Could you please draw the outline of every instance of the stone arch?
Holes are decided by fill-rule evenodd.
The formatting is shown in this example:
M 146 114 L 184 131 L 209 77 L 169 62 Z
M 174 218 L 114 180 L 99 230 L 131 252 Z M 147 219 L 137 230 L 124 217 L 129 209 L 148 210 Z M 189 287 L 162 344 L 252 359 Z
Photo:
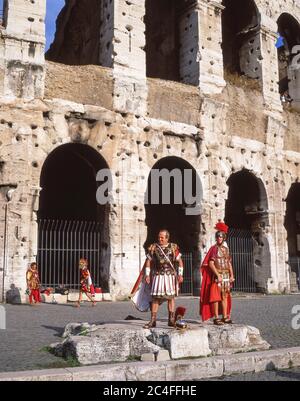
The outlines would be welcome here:
M 225 75 L 235 73 L 257 79 L 261 77 L 261 69 L 260 62 L 261 58 L 260 31 L 261 18 L 259 10 L 254 0 L 246 0 L 242 2 L 239 0 L 223 0 L 222 4 L 225 8 L 222 14 L 222 44 L 223 56 Z
M 258 291 L 266 291 L 267 287 L 267 281 L 271 274 L 271 259 L 269 242 L 267 236 L 267 228 L 269 224 L 267 192 L 261 179 L 248 170 L 244 169 L 232 174 L 226 182 L 229 188 L 225 208 L 225 222 L 230 227 L 231 233 L 232 243 L 237 247 L 236 252 L 241 254 L 235 262 L 239 264 L 237 276 L 237 286 L 243 287 L 246 282 L 250 283 L 252 289 Z M 245 272 L 243 265 L 248 265 L 249 270 Z M 243 242 L 242 237 L 248 238 L 247 242 Z M 247 249 L 237 249 L 246 246 Z
M 72 288 L 78 288 L 78 258 L 87 257 L 90 261 L 91 267 L 96 285 L 102 287 L 105 291 L 109 290 L 110 245 L 109 238 L 109 213 L 110 207 L 109 203 L 99 204 L 96 198 L 97 189 L 111 178 L 108 166 L 105 160 L 95 149 L 88 145 L 80 143 L 68 143 L 55 148 L 47 157 L 42 167 L 40 178 L 40 185 L 41 189 L 39 201 L 38 216 L 39 234 L 38 259 L 44 284 L 62 284 Z M 107 175 L 102 181 L 96 181 L 97 173 L 103 169 Z M 65 253 L 57 249 L 68 248 L 71 252 Z M 75 269 L 74 276 L 64 270 Z M 50 273 L 51 262 L 54 267 Z
M 300 108 L 300 75 L 299 71 L 300 67 L 300 58 L 297 60 L 296 54 L 300 52 L 300 26 L 299 22 L 295 17 L 288 13 L 282 13 L 279 17 L 277 21 L 280 38 L 278 44 L 278 54 L 279 76 L 279 91 L 282 97 L 287 92 L 293 101 L 293 105 Z M 299 49 L 294 48 L 298 45 Z
M 289 260 L 289 264 L 291 268 L 292 275 L 296 275 L 298 283 L 292 283 L 291 282 L 292 286 L 298 284 L 298 290 L 300 287 L 300 283 L 299 279 L 300 275 L 300 183 L 297 182 L 292 184 L 286 199 L 286 211 L 285 220 L 284 224 L 287 232 L 287 237 Z
M 191 164 L 183 159 L 173 156 L 169 156 L 159 160 L 152 168 L 148 178 L 148 184 L 145 199 L 145 203 L 147 234 L 147 238 L 145 242 L 145 248 L 157 240 L 157 235 L 160 229 L 164 228 L 170 231 L 171 237 L 171 241 L 178 244 L 183 254 L 188 254 L 192 259 L 192 269 L 191 276 L 185 279 L 193 281 L 193 293 L 199 295 L 200 277 L 199 273 L 200 247 L 201 213 L 202 193 L 202 185 L 198 174 Z M 165 174 L 163 179 L 157 179 L 158 174 Z M 170 197 L 166 196 L 168 188 L 170 191 Z M 172 174 L 174 178 L 170 178 Z
M 193 18 L 193 13 L 189 12 L 190 7 L 195 3 L 194 0 L 146 0 L 145 6 L 146 10 L 145 18 L 146 36 L 146 73 L 147 77 L 157 78 L 189 83 L 197 85 L 199 82 L 193 82 L 195 73 L 187 72 L 186 64 L 190 66 L 189 70 L 194 68 L 193 62 L 196 60 L 197 46 L 193 46 L 195 35 L 197 31 L 197 23 Z M 187 40 L 189 41 L 189 49 L 185 49 Z

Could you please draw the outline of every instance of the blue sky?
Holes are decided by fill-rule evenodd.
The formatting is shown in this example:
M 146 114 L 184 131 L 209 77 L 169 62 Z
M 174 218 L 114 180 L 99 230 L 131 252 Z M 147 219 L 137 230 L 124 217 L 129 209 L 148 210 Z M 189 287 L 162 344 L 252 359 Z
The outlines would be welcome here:
M 50 45 L 53 41 L 56 28 L 55 22 L 58 15 L 65 3 L 65 0 L 47 0 L 46 22 L 46 50 L 48 49 Z
M 65 3 L 65 0 L 45 0 L 47 1 L 46 22 L 46 50 L 48 49 L 54 38 L 55 31 L 56 27 L 55 22 L 58 15 Z M 3 0 L 0 0 L 0 10 L 2 10 L 3 4 Z

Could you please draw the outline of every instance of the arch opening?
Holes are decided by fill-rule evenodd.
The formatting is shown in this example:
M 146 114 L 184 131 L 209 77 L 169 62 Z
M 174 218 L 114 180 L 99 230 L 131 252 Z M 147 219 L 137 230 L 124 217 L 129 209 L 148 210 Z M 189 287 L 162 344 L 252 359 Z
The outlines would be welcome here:
M 288 196 L 286 200 L 287 203 L 285 219 L 285 227 L 287 232 L 287 236 L 289 259 L 289 264 L 292 272 L 296 276 L 297 282 L 295 283 L 300 290 L 300 183 L 293 183 L 289 191 Z
M 249 171 L 245 169 L 231 175 L 227 182 L 229 188 L 228 192 L 228 196 L 225 207 L 225 222 L 230 227 L 228 239 L 229 246 L 233 257 L 233 266 L 236 271 L 236 277 L 235 290 L 245 292 L 266 291 L 268 279 L 271 273 L 271 259 L 268 240 L 266 234 L 266 229 L 269 225 L 268 210 L 268 203 L 266 191 L 262 181 Z
M 300 57 L 297 57 L 297 53 L 299 53 L 300 49 L 295 48 L 295 46 L 300 46 L 300 25 L 296 19 L 291 15 L 287 13 L 282 13 L 277 22 L 278 26 L 278 30 L 280 37 L 277 43 L 278 53 L 279 83 L 279 91 L 283 102 L 300 102 L 300 75 L 299 71 L 300 67 Z
M 196 85 L 198 82 L 193 82 L 196 68 L 195 62 L 196 58 L 197 48 L 192 45 L 197 27 L 192 15 L 188 11 L 191 5 L 195 3 L 194 0 L 146 0 L 146 12 L 145 16 L 146 36 L 146 73 L 147 77 L 190 83 Z M 187 50 L 187 39 L 189 44 Z
M 146 249 L 152 243 L 157 241 L 157 236 L 160 229 L 167 229 L 171 236 L 170 241 L 178 244 L 182 253 L 185 266 L 185 271 L 184 282 L 182 290 L 182 294 L 199 294 L 200 278 L 199 270 L 201 215 L 200 207 L 202 200 L 202 188 L 199 176 L 196 171 L 189 163 L 182 159 L 177 157 L 165 157 L 156 163 L 153 167 L 149 175 L 148 184 L 145 200 L 147 234 L 147 238 L 144 245 Z M 153 172 L 163 175 L 164 178 L 153 179 Z
M 260 37 L 259 33 L 260 29 L 260 15 L 257 6 L 253 0 L 239 1 L 241 0 L 223 0 L 222 4 L 225 8 L 222 14 L 222 46 L 225 77 L 229 74 L 245 75 L 251 78 L 257 79 L 261 77 L 261 52 Z
M 96 198 L 97 188 L 108 180 L 96 181 L 96 174 L 103 169 L 108 171 L 108 166 L 103 157 L 95 150 L 88 145 L 73 143 L 60 146 L 50 153 L 44 163 L 41 174 L 40 181 L 41 190 L 38 214 L 39 235 L 38 254 L 38 260 L 43 284 L 51 287 L 62 286 L 75 289 L 79 287 L 79 273 L 78 262 L 81 257 L 89 259 L 90 269 L 96 286 L 101 288 L 105 291 L 109 291 L 109 275 L 110 255 L 109 232 L 108 218 L 109 214 L 109 204 L 99 205 Z

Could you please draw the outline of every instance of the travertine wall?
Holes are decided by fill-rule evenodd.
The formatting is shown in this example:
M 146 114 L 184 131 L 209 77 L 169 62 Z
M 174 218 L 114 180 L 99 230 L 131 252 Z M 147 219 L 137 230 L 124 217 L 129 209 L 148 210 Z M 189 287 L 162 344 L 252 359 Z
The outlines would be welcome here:
M 150 171 L 154 164 L 163 157 L 174 156 L 187 160 L 196 170 L 201 181 L 203 190 L 199 250 L 202 256 L 213 239 L 214 225 L 218 218 L 224 218 L 228 187 L 226 182 L 233 173 L 246 169 L 261 181 L 267 195 L 268 207 L 268 226 L 255 228 L 259 238 L 255 249 L 255 280 L 259 288 L 269 292 L 290 290 L 290 272 L 287 264 L 288 252 L 284 222 L 287 195 L 292 184 L 299 180 L 299 116 L 295 110 L 283 110 L 279 99 L 277 51 L 274 44 L 276 39 L 276 20 L 282 12 L 290 13 L 299 20 L 300 14 L 298 3 L 291 1 L 256 1 L 261 14 L 260 57 L 261 74 L 258 83 L 246 79 L 225 82 L 223 69 L 221 16 L 222 10 L 221 1 L 196 1 L 190 4 L 190 18 L 194 27 L 193 35 L 186 33 L 183 43 L 193 48 L 191 63 L 183 64 L 184 83 L 146 78 L 146 65 L 144 23 L 145 3 L 139 0 L 102 2 L 101 6 L 107 22 L 102 22 L 100 35 L 103 41 L 100 53 L 100 66 L 68 66 L 51 62 L 45 63 L 43 58 L 45 1 L 10 0 L 6 27 L 1 31 L 0 58 L 0 142 L 0 249 L 5 249 L 5 253 L 1 252 L 0 268 L 5 269 L 4 293 L 13 285 L 21 289 L 21 295 L 24 300 L 26 264 L 35 258 L 37 251 L 37 215 L 39 199 L 41 169 L 48 155 L 60 145 L 73 142 L 88 144 L 102 155 L 112 172 L 113 186 L 109 215 L 110 263 L 105 274 L 109 277 L 110 291 L 114 299 L 120 299 L 128 294 L 142 265 L 147 231 L 145 220 L 144 196 Z M 81 121 L 94 121 L 93 126 L 82 133 L 70 130 L 70 116 Z M 10 187 L 15 189 L 11 202 L 7 204 L 5 194 Z M 3 269 L 0 278 L 0 289 L 2 293 Z M 36 49 L 33 57 L 28 45 Z M 180 51 L 184 59 L 186 48 Z

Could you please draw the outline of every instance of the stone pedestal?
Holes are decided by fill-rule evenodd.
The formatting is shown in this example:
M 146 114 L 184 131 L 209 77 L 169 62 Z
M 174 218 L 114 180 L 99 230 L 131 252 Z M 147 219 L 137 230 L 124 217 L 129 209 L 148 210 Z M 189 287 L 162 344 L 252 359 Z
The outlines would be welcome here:
M 75 358 L 79 363 L 86 365 L 107 362 L 116 362 L 145 359 L 145 354 L 149 354 L 150 360 L 159 360 L 158 356 L 163 353 L 169 352 L 170 358 L 174 360 L 232 354 L 257 350 L 266 350 L 271 347 L 261 336 L 259 330 L 253 327 L 241 325 L 233 325 L 215 326 L 211 324 L 202 324 L 195 322 L 188 322 L 188 329 L 180 330 L 168 327 L 166 322 L 158 322 L 157 328 L 149 329 L 143 329 L 145 322 L 141 320 L 133 320 L 97 325 L 91 325 L 87 323 L 71 323 L 66 326 L 63 336 L 65 340 L 61 343 L 51 344 L 53 352 L 58 356 Z

